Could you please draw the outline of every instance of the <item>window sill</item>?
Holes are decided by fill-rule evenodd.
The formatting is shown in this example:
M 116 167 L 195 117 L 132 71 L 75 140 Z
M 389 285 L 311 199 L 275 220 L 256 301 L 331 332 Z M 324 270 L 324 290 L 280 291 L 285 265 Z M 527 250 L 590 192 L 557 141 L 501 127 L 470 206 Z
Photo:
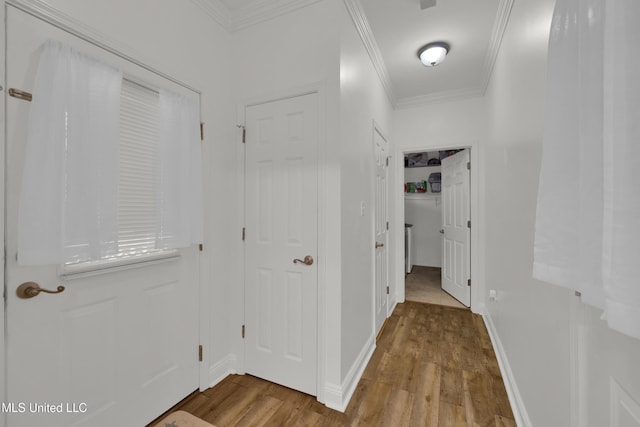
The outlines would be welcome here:
M 67 265 L 60 267 L 59 277 L 69 280 L 78 279 L 104 274 L 113 273 L 134 268 L 147 267 L 153 265 L 174 261 L 181 257 L 179 250 L 169 250 L 156 253 L 141 255 L 124 259 L 115 259 L 81 263 L 74 265 Z

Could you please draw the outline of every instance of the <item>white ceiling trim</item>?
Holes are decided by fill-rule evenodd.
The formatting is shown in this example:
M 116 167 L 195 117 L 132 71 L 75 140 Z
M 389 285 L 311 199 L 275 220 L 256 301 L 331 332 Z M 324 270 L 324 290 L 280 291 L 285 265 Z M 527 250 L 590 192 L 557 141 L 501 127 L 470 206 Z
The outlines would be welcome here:
M 265 21 L 270 20 L 316 3 L 323 0 L 257 0 L 233 13 L 231 17 L 231 31 L 241 30 Z
M 482 74 L 481 93 L 484 95 L 491 79 L 493 70 L 499 51 L 501 44 L 509 19 L 513 5 L 514 0 L 501 0 L 499 4 L 493 28 L 489 46 L 484 62 Z
M 194 4 L 204 12 L 217 23 L 221 25 L 226 31 L 230 32 L 232 28 L 232 22 L 229 10 L 221 3 L 217 0 L 190 0 Z
M 417 107 L 423 105 L 440 103 L 461 100 L 472 98 L 482 97 L 485 94 L 478 88 L 465 88 L 463 89 L 457 89 L 433 93 L 427 95 L 423 95 L 412 97 L 406 97 L 399 100 L 396 105 L 396 109 L 405 109 Z
M 376 41 L 374 37 L 360 1 L 361 0 L 343 0 L 359 35 L 378 75 L 389 100 L 394 108 L 396 104 L 396 100 L 389 74 Z

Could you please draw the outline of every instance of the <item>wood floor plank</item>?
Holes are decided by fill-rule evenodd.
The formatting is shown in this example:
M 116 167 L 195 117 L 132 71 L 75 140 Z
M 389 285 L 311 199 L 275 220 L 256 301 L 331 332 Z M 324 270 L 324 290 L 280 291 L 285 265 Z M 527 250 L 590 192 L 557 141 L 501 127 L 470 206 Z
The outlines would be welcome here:
M 482 318 L 466 310 L 413 302 L 406 302 L 397 306 L 379 338 L 376 349 L 344 413 L 332 410 L 317 401 L 315 397 L 248 375 L 231 375 L 212 388 L 191 396 L 173 409 L 186 411 L 219 427 L 244 426 L 350 426 L 421 426 L 434 427 L 481 426 L 514 427 L 515 423 L 497 361 Z
M 410 426 L 414 395 L 404 390 L 395 389 L 391 391 L 388 401 L 385 404 L 379 425 L 382 426 L 406 427 Z
M 438 425 L 440 401 L 440 366 L 432 363 L 421 361 L 418 366 L 419 373 L 415 389 L 413 391 L 413 403 L 411 415 L 411 426 L 434 426 Z

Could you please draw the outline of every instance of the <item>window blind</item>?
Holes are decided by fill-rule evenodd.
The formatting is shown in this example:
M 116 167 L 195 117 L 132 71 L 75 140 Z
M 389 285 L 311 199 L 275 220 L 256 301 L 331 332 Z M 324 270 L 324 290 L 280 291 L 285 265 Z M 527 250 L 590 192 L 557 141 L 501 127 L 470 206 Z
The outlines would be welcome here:
M 120 118 L 119 177 L 118 190 L 118 211 L 117 215 L 118 231 L 118 257 L 126 257 L 154 252 L 156 250 L 158 169 L 159 94 L 155 91 L 131 81 L 123 80 L 122 87 Z

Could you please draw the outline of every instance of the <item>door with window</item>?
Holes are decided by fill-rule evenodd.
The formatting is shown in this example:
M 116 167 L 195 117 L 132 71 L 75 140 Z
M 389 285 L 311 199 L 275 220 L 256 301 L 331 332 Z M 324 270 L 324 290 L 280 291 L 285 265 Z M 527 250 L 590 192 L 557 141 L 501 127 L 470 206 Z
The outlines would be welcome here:
M 176 251 L 152 251 L 154 255 L 144 254 L 146 244 L 153 244 L 153 239 L 145 241 L 145 212 L 153 201 L 151 189 L 135 175 L 138 188 L 126 179 L 126 171 L 144 175 L 140 168 L 127 169 L 126 157 L 139 166 L 149 154 L 140 129 L 127 128 L 126 120 L 154 128 L 153 121 L 147 123 L 134 113 L 143 108 L 153 117 L 153 106 L 158 94 L 143 85 L 124 82 L 122 92 L 122 128 L 120 157 L 121 175 L 118 224 L 134 233 L 127 246 L 119 249 L 120 256 L 110 260 L 100 260 L 92 264 L 24 266 L 17 263 L 18 215 L 30 102 L 7 96 L 6 223 L 7 402 L 11 405 L 3 413 L 9 426 L 86 426 L 145 425 L 198 387 L 198 293 L 197 252 L 195 248 Z M 110 63 L 121 63 L 126 75 L 135 75 L 143 82 L 150 73 L 15 8 L 7 5 L 7 86 L 32 93 L 41 47 L 50 37 Z M 33 289 L 38 286 L 45 290 L 39 293 Z M 138 244 L 138 251 L 130 248 Z
M 317 126 L 317 93 L 247 107 L 246 112 L 246 183 L 245 338 L 246 372 L 312 395 L 316 395 L 317 359 L 317 243 L 318 236 L 317 169 L 318 131 Z

